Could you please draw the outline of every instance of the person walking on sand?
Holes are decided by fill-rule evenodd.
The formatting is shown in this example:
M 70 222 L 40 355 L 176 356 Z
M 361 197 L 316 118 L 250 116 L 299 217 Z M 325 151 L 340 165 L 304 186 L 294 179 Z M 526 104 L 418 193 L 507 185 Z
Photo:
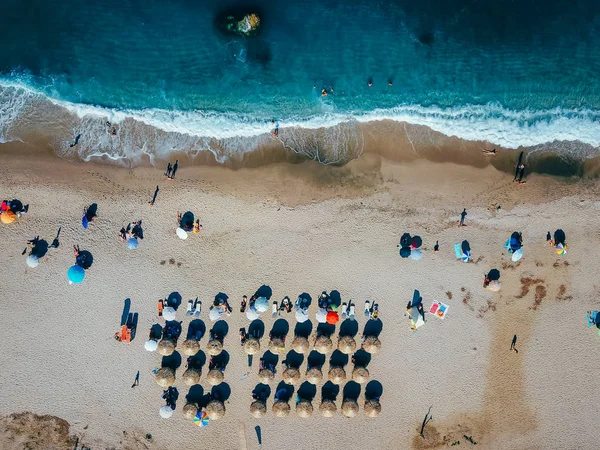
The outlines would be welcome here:
M 434 252 L 436 252 L 436 254 L 439 250 L 439 241 L 436 241 L 436 243 L 434 247 Z
M 157 184 L 152 200 L 149 202 L 150 206 L 153 206 L 157 197 L 157 195 L 159 191 L 159 187 Z
M 164 176 L 165 176 L 169 178 L 171 177 L 172 166 L 170 162 L 169 162 L 166 170 L 164 174 Z
M 518 353 L 518 350 L 516 348 L 517 336 L 516 333 L 513 337 L 511 344 L 510 350 L 515 352 Z
M 467 214 L 466 209 L 465 207 L 460 215 L 459 227 L 466 226 L 464 223 L 465 218 Z
M 175 178 L 175 175 L 178 168 L 178 160 L 176 160 L 175 164 L 173 166 L 171 176 L 168 178 L 171 179 L 171 180 Z

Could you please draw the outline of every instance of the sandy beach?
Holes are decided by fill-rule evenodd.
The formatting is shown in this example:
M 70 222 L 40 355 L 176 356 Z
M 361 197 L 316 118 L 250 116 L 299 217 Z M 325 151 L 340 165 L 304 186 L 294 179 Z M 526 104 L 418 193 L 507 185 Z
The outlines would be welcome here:
M 159 169 L 148 167 L 126 168 L 61 160 L 13 145 L 0 147 L 0 196 L 29 203 L 30 211 L 15 223 L 0 226 L 0 261 L 4 311 L 0 318 L 5 352 L 0 374 L 6 387 L 0 391 L 0 449 L 68 449 L 86 447 L 93 449 L 173 449 L 182 448 L 258 449 L 255 426 L 261 425 L 263 449 L 436 449 L 460 442 L 459 448 L 506 449 L 597 449 L 600 406 L 595 400 L 600 383 L 596 354 L 600 339 L 596 329 L 586 327 L 585 312 L 599 308 L 598 259 L 600 208 L 598 182 L 531 174 L 524 186 L 512 183 L 512 175 L 484 161 L 479 152 L 458 164 L 415 155 L 409 162 L 387 159 L 384 151 L 367 153 L 343 167 L 324 167 L 312 162 L 278 163 L 236 170 L 224 167 L 182 165 L 174 181 L 168 181 Z M 338 414 L 326 420 L 318 414 L 322 385 L 317 386 L 312 418 L 276 418 L 271 411 L 276 386 L 281 380 L 281 368 L 272 384 L 267 416 L 256 420 L 248 413 L 252 391 L 258 383 L 258 356 L 249 369 L 237 332 L 250 323 L 238 307 L 243 294 L 250 296 L 264 283 L 272 288 L 274 301 L 308 292 L 314 297 L 309 316 L 315 327 L 316 297 L 324 290 L 339 290 L 343 301 L 355 301 L 360 335 L 366 322 L 361 309 L 366 299 L 379 302 L 382 347 L 368 365 L 370 377 L 383 385 L 381 416 L 369 419 L 363 413 L 364 384 L 359 398 L 360 414 L 351 420 L 339 414 L 343 385 L 337 398 Z M 186 359 L 177 371 L 179 396 L 174 416 L 166 421 L 159 417 L 162 389 L 153 379 L 152 370 L 161 364 L 160 355 L 143 350 L 150 326 L 160 322 L 155 303 L 175 290 L 186 300 L 198 297 L 204 302 L 201 317 L 209 330 L 208 306 L 218 291 L 228 294 L 233 307 L 223 348 L 230 354 L 224 381 L 231 389 L 225 417 L 200 429 L 181 415 L 189 388 L 180 381 Z M 405 306 L 418 288 L 427 309 L 435 299 L 450 305 L 444 321 L 430 315 L 424 326 L 412 333 Z M 61 226 L 59 249 L 50 249 L 37 268 L 27 268 L 22 250 L 35 235 L 50 242 Z M 74 262 L 72 245 L 91 251 L 95 260 L 82 285 L 68 285 L 66 271 Z M 129 345 L 114 340 L 126 298 L 131 299 L 131 311 L 139 314 L 136 338 Z M 182 242 L 175 234 L 177 211 L 194 211 L 204 230 Z M 423 260 L 401 259 L 396 246 L 403 232 L 422 236 Z M 117 239 L 120 227 L 142 218 L 145 236 L 136 250 L 129 250 Z M 513 231 L 523 232 L 524 258 L 515 264 L 502 247 Z M 569 253 L 559 257 L 546 242 L 546 231 L 565 230 Z M 482 288 L 483 274 L 493 268 L 501 270 L 502 289 L 495 294 Z M 452 245 L 466 239 L 471 243 L 473 263 L 456 261 Z M 98 218 L 85 231 L 80 224 L 83 207 L 98 202 Z M 291 324 L 285 353 L 289 352 L 295 321 L 293 313 L 281 315 Z M 418 436 L 422 421 L 430 406 L 433 419 L 425 428 L 425 439 Z M 177 314 L 185 334 L 189 322 L 184 303 Z M 456 227 L 461 209 L 467 208 L 466 227 Z M 274 321 L 269 312 L 262 315 L 267 335 Z M 205 392 L 210 391 L 204 366 L 200 383 Z M 155 206 L 148 205 L 157 184 L 161 187 Z M 141 372 L 139 387 L 130 388 L 137 371 Z M 516 333 L 518 354 L 508 349 Z M 25 412 L 49 417 L 11 416 Z M 437 240 L 441 251 L 432 252 Z M 268 347 L 264 336 L 261 353 Z

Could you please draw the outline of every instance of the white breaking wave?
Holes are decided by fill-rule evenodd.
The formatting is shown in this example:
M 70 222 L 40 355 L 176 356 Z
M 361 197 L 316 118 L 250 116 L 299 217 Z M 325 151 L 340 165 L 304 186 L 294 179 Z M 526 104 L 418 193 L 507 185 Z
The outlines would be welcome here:
M 18 132 L 23 130 L 22 119 L 28 118 L 27 125 L 52 127 L 66 133 L 57 144 L 59 153 L 68 154 L 72 136 L 81 135 L 81 145 L 76 147 L 81 158 L 103 155 L 113 159 L 134 158 L 142 155 L 163 156 L 173 151 L 211 151 L 219 161 L 224 161 L 230 156 L 250 151 L 269 139 L 272 126 L 271 121 L 238 114 L 207 111 L 171 111 L 159 109 L 134 110 L 110 108 L 74 103 L 49 97 L 23 83 L 6 80 L 0 82 L 0 137 L 3 141 L 20 139 Z M 531 110 L 513 111 L 496 104 L 443 108 L 434 106 L 402 105 L 388 109 L 378 109 L 368 112 L 340 112 L 328 107 L 321 114 L 303 118 L 279 118 L 280 137 L 284 142 L 297 130 L 313 130 L 335 127 L 348 122 L 366 122 L 388 120 L 424 126 L 445 135 L 473 141 L 485 141 L 507 148 L 529 147 L 556 141 L 577 141 L 596 147 L 600 145 L 600 111 L 556 108 L 542 111 Z M 108 136 L 105 121 L 119 125 L 116 137 Z M 36 108 L 44 110 L 43 116 Z M 360 141 L 355 135 L 351 140 Z

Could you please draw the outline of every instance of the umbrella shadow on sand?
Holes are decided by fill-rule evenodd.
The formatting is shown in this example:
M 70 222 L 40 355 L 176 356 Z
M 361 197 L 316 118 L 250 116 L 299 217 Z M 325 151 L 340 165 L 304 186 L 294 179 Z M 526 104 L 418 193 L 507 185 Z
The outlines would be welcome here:
M 167 298 L 166 301 L 167 305 L 165 306 L 171 307 L 176 310 L 178 309 L 181 304 L 182 300 L 182 296 L 178 293 L 180 292 L 174 291 L 176 292 L 172 292 Z
M 270 332 L 270 338 L 283 338 L 288 335 L 289 329 L 289 323 L 284 319 L 281 318 L 276 320 Z
M 189 322 L 186 339 L 192 339 L 199 340 L 205 335 L 206 331 L 206 325 L 201 319 L 195 319 Z
M 369 319 L 365 325 L 363 332 L 363 336 L 371 336 L 378 337 L 382 331 L 383 325 L 381 320 L 377 319 Z
M 292 397 L 294 393 L 294 386 L 286 383 L 282 380 L 277 386 L 276 390 L 276 394 L 277 400 L 288 402 Z
M 30 254 L 40 258 L 44 257 L 47 253 L 49 247 L 48 242 L 42 239 L 40 239 L 36 241 L 36 242 L 32 249 L 31 248 Z
M 254 319 L 250 324 L 248 328 L 248 336 L 256 339 L 260 339 L 264 336 L 265 326 L 263 322 L 259 319 Z
M 353 358 L 354 364 L 359 367 L 367 367 L 371 360 L 371 354 L 362 349 L 359 349 L 354 353 Z
M 262 285 L 255 293 L 256 298 L 263 297 L 265 297 L 269 301 L 272 296 L 272 288 L 266 285 Z
M 223 341 L 223 340 L 226 336 L 228 334 L 229 328 L 228 323 L 223 320 L 218 320 L 210 331 L 211 338 L 212 337 L 218 340 Z
M 266 367 L 272 366 L 276 367 L 279 361 L 279 357 L 278 355 L 271 352 L 271 351 L 267 350 L 263 355 L 261 359 L 263 360 L 265 368 Z
M 379 381 L 373 380 L 366 385 L 365 390 L 365 400 L 380 398 L 383 393 L 383 387 L 382 385 Z
M 83 268 L 85 270 L 89 269 L 92 265 L 94 261 L 94 259 L 92 253 L 86 250 L 80 250 L 79 252 L 78 250 L 78 255 L 76 258 L 76 264 Z
M 312 350 L 308 356 L 307 359 L 307 363 L 309 368 L 316 367 L 320 369 L 321 369 L 323 365 L 324 365 L 326 360 L 326 356 L 323 354 L 315 350 Z
M 164 356 L 162 359 L 161 363 L 161 367 L 166 367 L 170 368 L 174 371 L 175 371 L 181 366 L 182 362 L 182 358 L 180 354 L 176 351 L 174 353 L 168 356 Z
M 211 395 L 213 399 L 221 400 L 219 401 L 223 402 L 229 400 L 231 393 L 231 389 L 228 384 L 223 382 L 216 386 L 213 386 L 211 390 Z
M 340 386 L 331 382 L 332 381 L 327 381 L 323 386 L 321 390 L 322 400 L 330 400 L 335 402 L 339 393 L 340 389 Z
M 225 371 L 230 360 L 230 354 L 224 350 L 216 356 L 212 356 L 209 365 L 210 369 L 217 368 L 224 372 Z
M 188 369 L 189 368 L 194 368 L 199 370 L 203 369 L 202 368 L 206 363 L 207 358 L 205 353 L 201 350 L 199 350 L 195 355 L 188 357 L 187 362 Z
M 204 390 L 202 386 L 198 384 L 191 386 L 186 397 L 186 401 L 189 403 L 194 403 L 198 404 L 202 402 L 204 395 Z
M 312 332 L 313 326 L 310 320 L 306 320 L 306 321 L 301 323 L 297 322 L 294 329 L 294 335 L 296 336 L 303 337 L 308 339 L 310 335 Z
M 349 358 L 349 356 L 336 349 L 337 350 L 334 350 L 330 358 L 329 363 L 331 367 L 344 367 L 348 364 Z
M 338 308 L 341 304 L 341 294 L 336 290 L 332 290 L 329 294 L 329 298 L 332 306 L 333 305 Z
M 290 350 L 287 354 L 284 363 L 286 363 L 289 367 L 298 369 L 302 364 L 304 360 L 304 355 L 300 354 L 293 350 Z
M 154 324 L 151 326 L 150 333 L 150 339 L 160 340 L 162 337 L 162 332 L 163 330 L 161 325 L 159 324 Z
M 300 386 L 297 391 L 298 396 L 302 399 L 308 400 L 308 401 L 312 402 L 316 395 L 317 387 L 313 384 L 305 380 Z
M 355 337 L 358 333 L 359 326 L 357 321 L 356 320 L 346 319 L 340 326 L 340 330 L 339 335 L 340 337 L 347 336 Z
M 255 386 L 255 387 L 252 392 L 253 396 L 254 397 L 258 400 L 263 402 L 267 401 L 271 394 L 271 388 L 269 385 L 260 383 Z
M 354 381 L 350 381 L 348 382 L 347 382 L 343 389 L 343 398 L 352 400 L 357 401 L 359 396 L 360 396 L 361 390 L 361 385 Z
M 331 337 L 335 332 L 335 325 L 330 324 L 326 323 L 319 323 L 317 327 L 317 336 L 324 336 Z

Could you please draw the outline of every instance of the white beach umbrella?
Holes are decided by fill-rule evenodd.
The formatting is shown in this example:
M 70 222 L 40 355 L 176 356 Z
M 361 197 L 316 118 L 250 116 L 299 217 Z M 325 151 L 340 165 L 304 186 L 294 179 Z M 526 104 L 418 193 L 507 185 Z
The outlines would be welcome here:
M 246 310 L 246 315 L 249 320 L 255 320 L 259 318 L 259 313 L 255 310 L 254 306 L 250 307 Z
M 144 347 L 146 351 L 152 352 L 156 351 L 158 347 L 158 342 L 154 340 L 149 340 L 145 342 Z
M 422 257 L 422 251 L 419 249 L 414 249 L 411 251 L 410 258 L 416 261 L 420 260 Z
M 220 319 L 223 314 L 223 310 L 221 308 L 217 307 L 212 307 L 214 308 L 211 308 L 209 313 L 209 317 L 211 321 L 216 321 Z
M 255 310 L 260 314 L 267 311 L 269 307 L 269 303 L 267 299 L 264 297 L 260 297 L 255 301 L 254 306 Z
M 169 406 L 165 406 L 167 405 L 160 407 L 159 413 L 161 418 L 166 419 L 172 417 L 173 413 L 173 409 Z
M 304 309 L 297 309 L 295 313 L 296 320 L 300 323 L 306 322 L 309 318 L 308 313 L 308 311 Z
M 186 231 L 179 227 L 178 227 L 176 231 L 177 236 L 181 239 L 183 240 L 187 239 L 188 235 Z
M 30 268 L 34 268 L 38 266 L 39 264 L 39 259 L 36 255 L 30 254 L 26 259 L 26 263 Z
M 174 308 L 170 307 L 166 307 L 163 311 L 163 316 L 167 321 L 171 321 L 176 319 L 176 311 Z
M 316 313 L 316 318 L 317 322 L 322 323 L 326 323 L 327 311 L 324 309 L 319 309 Z
M 523 252 L 521 248 L 513 252 L 512 257 L 512 261 L 515 262 L 519 261 L 522 257 L 523 256 Z

